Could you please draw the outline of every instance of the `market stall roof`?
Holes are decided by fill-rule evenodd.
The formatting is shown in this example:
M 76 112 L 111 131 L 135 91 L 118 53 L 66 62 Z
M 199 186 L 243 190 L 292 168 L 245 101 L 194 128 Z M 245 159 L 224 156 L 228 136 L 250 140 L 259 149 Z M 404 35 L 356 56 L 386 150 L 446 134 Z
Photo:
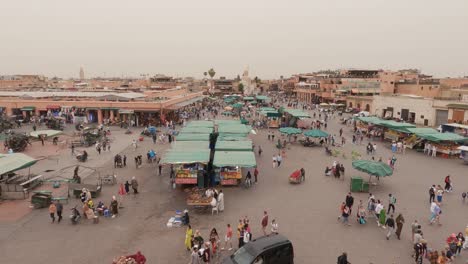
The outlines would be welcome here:
M 383 120 L 379 118 L 374 116 L 370 116 L 366 117 L 355 117 L 355 119 L 366 123 L 378 124 Z
M 214 125 L 213 121 L 205 121 L 201 120 L 199 121 L 192 121 L 188 123 L 187 123 L 186 127 L 206 127 L 213 128 L 214 126 Z
M 35 164 L 38 161 L 31 157 L 21 153 L 15 153 L 11 154 L 0 154 L 0 175 L 1 175 L 19 170 L 29 167 Z
M 242 99 L 245 101 L 252 101 L 256 99 L 253 97 L 247 96 Z
M 256 96 L 256 100 L 267 101 L 265 100 L 270 100 L 270 98 L 268 96 L 258 95 Z
M 213 166 L 217 167 L 238 166 L 248 168 L 256 167 L 256 162 L 254 153 L 251 151 L 216 151 L 214 157 Z
M 213 132 L 213 128 L 207 127 L 185 127 L 181 129 L 180 133 L 189 134 L 189 133 L 194 134 L 209 134 Z
M 294 117 L 298 117 L 296 118 L 303 117 L 310 117 L 310 115 L 309 114 L 297 109 L 291 109 L 287 108 L 289 109 L 284 109 L 284 111 L 288 113 Z
M 160 162 L 162 164 L 185 164 L 200 163 L 207 164 L 210 159 L 210 149 L 199 149 L 197 150 L 171 150 L 165 153 Z
M 234 108 L 242 108 L 244 105 L 241 103 L 236 103 L 231 106 Z
M 237 125 L 241 124 L 240 121 L 241 120 L 215 120 L 215 122 L 220 128 L 220 126 L 231 125 Z
M 259 111 L 277 111 L 277 109 L 270 107 L 263 107 L 259 108 Z
M 321 130 L 317 129 L 313 129 L 304 132 L 304 136 L 309 137 L 314 137 L 318 138 L 323 137 L 328 137 L 328 133 L 325 132 Z
M 417 135 L 417 136 L 421 134 L 435 134 L 439 133 L 438 131 L 432 128 L 406 128 L 406 129 L 409 133 Z
M 219 134 L 218 138 L 216 139 L 219 141 L 248 141 L 251 139 L 247 138 L 247 135 L 243 134 Z
M 283 127 L 279 129 L 280 133 L 286 134 L 288 135 L 297 134 L 301 134 L 302 132 L 302 130 L 298 128 L 290 127 Z
M 195 150 L 202 149 L 209 149 L 209 142 L 207 141 L 174 141 L 173 143 L 172 141 L 171 148 L 173 150 L 192 150 L 197 149 Z
M 461 136 L 455 133 L 451 133 L 447 132 L 448 133 L 442 133 L 426 134 L 422 134 L 418 135 L 418 137 L 429 140 L 430 141 L 436 142 L 447 141 L 459 142 L 468 141 L 468 138 L 466 137 Z
M 62 131 L 56 130 L 37 130 L 39 131 L 34 131 L 30 132 L 30 136 L 33 137 L 38 138 L 40 134 L 41 135 L 46 135 L 46 137 L 52 137 L 58 135 L 62 133 Z
M 216 144 L 215 149 L 217 151 L 252 151 L 252 142 L 250 141 L 220 141 L 218 140 Z
M 180 133 L 176 138 L 177 141 L 209 141 L 210 134 L 202 134 L 184 133 Z
M 243 124 L 238 123 L 240 124 L 232 125 L 220 125 L 218 129 L 218 132 L 224 134 L 249 134 L 252 129 L 251 127 Z
M 416 126 L 412 124 L 402 122 L 398 122 L 391 120 L 380 120 L 377 125 L 379 125 L 392 129 L 410 128 L 415 128 Z

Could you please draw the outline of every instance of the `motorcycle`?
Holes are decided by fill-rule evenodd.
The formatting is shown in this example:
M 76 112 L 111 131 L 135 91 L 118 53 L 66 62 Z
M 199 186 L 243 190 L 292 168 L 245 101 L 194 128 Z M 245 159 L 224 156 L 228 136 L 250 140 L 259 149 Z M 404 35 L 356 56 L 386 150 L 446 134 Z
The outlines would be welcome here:
M 80 220 L 81 216 L 79 212 L 76 208 L 76 206 L 72 208 L 71 207 L 72 214 L 70 216 L 71 221 L 73 225 L 77 224 Z

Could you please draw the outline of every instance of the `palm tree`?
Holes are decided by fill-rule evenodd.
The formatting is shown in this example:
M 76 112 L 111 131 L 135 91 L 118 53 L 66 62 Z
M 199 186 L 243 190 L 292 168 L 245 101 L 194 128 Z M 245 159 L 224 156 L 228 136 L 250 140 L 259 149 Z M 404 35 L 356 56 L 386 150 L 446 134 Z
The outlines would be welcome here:
M 216 73 L 214 69 L 212 67 L 208 72 L 208 73 L 211 78 L 212 80 L 213 78 L 214 77 Z
M 238 91 L 243 94 L 244 92 L 244 85 L 241 83 L 239 83 L 238 86 Z

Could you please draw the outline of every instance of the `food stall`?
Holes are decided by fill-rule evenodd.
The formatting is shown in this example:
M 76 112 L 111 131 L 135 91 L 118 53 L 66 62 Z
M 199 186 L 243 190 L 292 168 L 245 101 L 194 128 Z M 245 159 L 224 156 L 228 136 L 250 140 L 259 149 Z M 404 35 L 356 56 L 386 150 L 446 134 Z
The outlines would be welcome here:
M 468 146 L 460 146 L 459 145 L 458 150 L 460 150 L 460 159 L 462 159 L 466 165 L 467 163 L 468 165 Z
M 218 140 L 215 147 L 215 151 L 252 151 L 253 147 L 252 141 L 246 141 L 248 140 L 242 141 L 224 141 Z
M 29 167 L 35 164 L 37 160 L 24 154 L 20 153 L 14 153 L 12 154 L 0 154 L 0 197 L 3 199 L 26 199 L 28 196 L 30 191 L 42 183 L 41 179 L 42 175 L 20 175 L 15 173 L 16 171 L 24 169 Z
M 417 136 L 419 135 L 424 134 L 435 134 L 439 133 L 438 131 L 432 128 L 407 128 L 408 135 L 404 140 L 408 148 L 413 149 L 422 150 L 421 142 L 425 140 L 421 138 Z
M 222 185 L 237 185 L 241 182 L 242 176 L 242 168 L 251 168 L 256 167 L 256 161 L 254 153 L 251 151 L 216 151 L 214 156 L 213 165 L 215 168 L 215 181 L 219 182 Z
M 177 148 L 168 151 L 162 158 L 160 162 L 162 165 L 168 164 L 175 165 L 175 184 L 197 184 L 205 183 L 203 179 L 206 165 L 210 162 L 210 151 L 208 148 L 204 149 L 190 149 Z
M 447 158 L 453 155 L 460 155 L 461 151 L 458 149 L 459 143 L 468 142 L 468 138 L 459 135 L 454 133 L 445 133 L 423 134 L 416 135 L 419 137 L 430 142 L 431 146 L 435 146 L 437 151 L 442 157 Z
M 288 108 L 283 110 L 286 114 L 284 115 L 286 124 L 286 126 L 291 127 L 295 127 L 297 126 L 297 122 L 299 119 L 300 118 L 310 118 L 311 116 L 307 113 L 301 110 Z
M 261 117 L 261 118 L 265 120 L 268 127 L 269 128 L 279 128 L 280 126 L 281 115 L 275 108 L 267 107 L 261 107 L 258 111 L 258 112 Z

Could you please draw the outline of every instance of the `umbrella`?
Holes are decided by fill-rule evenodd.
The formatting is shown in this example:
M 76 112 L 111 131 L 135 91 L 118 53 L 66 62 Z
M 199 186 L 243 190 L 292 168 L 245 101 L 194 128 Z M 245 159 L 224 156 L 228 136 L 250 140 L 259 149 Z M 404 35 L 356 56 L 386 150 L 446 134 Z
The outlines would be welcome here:
M 371 175 L 381 177 L 390 176 L 394 173 L 393 172 L 392 168 L 388 165 L 382 162 L 379 162 L 367 160 L 356 160 L 352 162 L 352 164 L 353 168 Z
M 288 135 L 297 134 L 301 134 L 302 132 L 302 130 L 297 128 L 289 127 L 284 127 L 279 129 L 280 132 Z
M 325 132 L 321 130 L 317 129 L 311 129 L 313 130 L 309 130 L 305 132 L 304 131 L 304 136 L 309 137 L 314 137 L 318 138 L 323 137 L 328 137 L 328 134 Z
M 230 106 L 226 106 L 224 109 L 228 111 L 232 111 L 230 110 L 234 109 Z

